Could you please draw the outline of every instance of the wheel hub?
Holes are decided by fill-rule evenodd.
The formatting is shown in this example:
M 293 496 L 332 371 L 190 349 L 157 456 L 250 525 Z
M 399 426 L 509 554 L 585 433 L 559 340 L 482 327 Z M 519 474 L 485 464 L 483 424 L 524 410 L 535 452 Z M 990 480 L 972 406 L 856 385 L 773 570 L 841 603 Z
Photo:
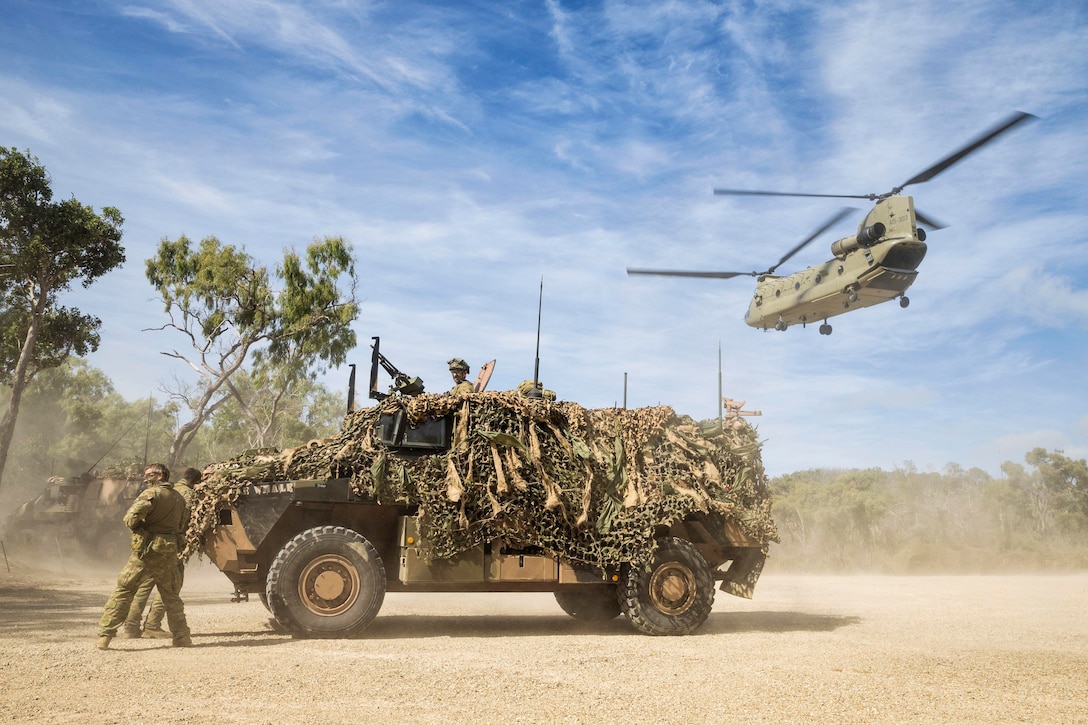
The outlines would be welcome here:
M 654 605 L 662 612 L 671 616 L 681 614 L 689 609 L 695 600 L 697 590 L 696 577 L 690 568 L 678 562 L 671 562 L 654 571 L 649 582 L 649 594 Z
M 338 573 L 330 571 L 323 571 L 314 579 L 314 592 L 316 596 L 324 600 L 334 600 L 341 596 L 345 588 L 345 583 L 342 577 Z
M 359 597 L 360 581 L 358 570 L 345 558 L 334 554 L 327 554 L 316 558 L 307 565 L 299 577 L 299 594 L 301 602 L 309 611 L 321 616 L 335 616 L 342 613 L 351 607 Z

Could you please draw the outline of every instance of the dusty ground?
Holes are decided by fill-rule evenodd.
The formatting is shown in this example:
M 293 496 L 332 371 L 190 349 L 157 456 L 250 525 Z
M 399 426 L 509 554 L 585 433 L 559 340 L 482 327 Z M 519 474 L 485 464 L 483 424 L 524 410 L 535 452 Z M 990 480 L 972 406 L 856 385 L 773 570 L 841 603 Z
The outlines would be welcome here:
M 0 573 L 0 718 L 13 722 L 420 723 L 705 723 L 884 723 L 1088 722 L 1088 575 L 972 577 L 812 577 L 778 574 L 769 566 L 751 602 L 720 593 L 707 624 L 693 636 L 660 639 L 634 633 L 621 618 L 604 626 L 580 623 L 564 615 L 549 594 L 389 595 L 380 615 L 361 640 L 298 640 L 272 630 L 260 602 L 230 604 L 228 581 L 208 564 L 190 566 L 184 593 L 196 647 L 177 650 L 160 640 L 116 640 L 109 652 L 95 650 L 95 626 L 117 570 L 94 573 L 35 569 L 16 559 Z

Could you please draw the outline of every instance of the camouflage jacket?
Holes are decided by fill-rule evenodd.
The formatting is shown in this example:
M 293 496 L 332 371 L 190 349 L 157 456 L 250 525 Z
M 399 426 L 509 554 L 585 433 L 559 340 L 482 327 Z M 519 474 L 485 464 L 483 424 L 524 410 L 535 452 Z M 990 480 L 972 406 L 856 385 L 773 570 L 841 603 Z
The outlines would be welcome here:
M 166 483 L 148 487 L 137 498 L 124 516 L 124 523 L 133 531 L 142 531 L 152 535 L 166 535 L 183 536 L 189 520 L 189 506 L 185 498 L 173 488 L 173 484 Z
M 187 507 L 191 509 L 193 504 L 193 489 L 187 484 L 181 481 L 179 481 L 173 484 L 173 488 L 182 496 L 186 503 Z

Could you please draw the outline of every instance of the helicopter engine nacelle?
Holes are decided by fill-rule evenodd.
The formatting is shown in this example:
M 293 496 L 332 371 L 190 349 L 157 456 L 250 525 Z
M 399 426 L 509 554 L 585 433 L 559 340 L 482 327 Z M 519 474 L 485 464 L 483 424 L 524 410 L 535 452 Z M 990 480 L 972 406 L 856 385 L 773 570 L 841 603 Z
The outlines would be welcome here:
M 858 244 L 863 247 L 869 247 L 876 243 L 886 232 L 886 226 L 882 223 L 878 222 L 870 226 L 863 228 L 856 236 Z
M 838 240 L 831 245 L 831 251 L 834 256 L 842 261 L 850 252 L 855 251 L 860 248 L 856 237 L 852 236 Z
M 857 235 L 838 240 L 831 245 L 831 251 L 834 256 L 843 260 L 849 253 L 858 249 L 872 247 L 886 232 L 886 226 L 882 223 L 878 222 L 860 230 Z

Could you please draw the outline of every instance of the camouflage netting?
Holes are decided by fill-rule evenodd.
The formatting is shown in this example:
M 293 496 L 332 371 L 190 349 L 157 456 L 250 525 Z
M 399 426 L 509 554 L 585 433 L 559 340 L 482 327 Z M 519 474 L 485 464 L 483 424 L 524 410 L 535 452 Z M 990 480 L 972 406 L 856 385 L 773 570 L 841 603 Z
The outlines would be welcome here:
M 92 477 L 102 479 L 123 479 L 143 482 L 143 471 L 145 467 L 142 463 L 123 463 L 102 468 L 95 468 Z
M 428 531 L 421 554 L 428 560 L 451 558 L 483 542 L 500 539 L 515 547 L 538 546 L 564 558 L 602 567 L 628 562 L 641 563 L 652 557 L 654 527 L 668 526 L 695 511 L 732 518 L 765 549 L 770 541 L 777 541 L 756 432 L 740 418 L 728 422 L 723 432 L 715 422 L 701 426 L 665 407 L 588 410 L 574 403 L 527 399 L 514 392 L 489 392 L 463 395 L 422 395 L 412 398 L 389 398 L 377 406 L 350 414 L 338 435 L 294 449 L 253 451 L 205 469 L 190 537 L 215 527 L 216 510 L 234 502 L 243 484 L 299 479 L 349 478 L 354 492 L 378 503 L 418 505 L 421 531 Z M 393 455 L 376 436 L 380 415 L 405 409 L 411 425 L 454 414 L 453 440 L 449 452 L 410 458 Z

